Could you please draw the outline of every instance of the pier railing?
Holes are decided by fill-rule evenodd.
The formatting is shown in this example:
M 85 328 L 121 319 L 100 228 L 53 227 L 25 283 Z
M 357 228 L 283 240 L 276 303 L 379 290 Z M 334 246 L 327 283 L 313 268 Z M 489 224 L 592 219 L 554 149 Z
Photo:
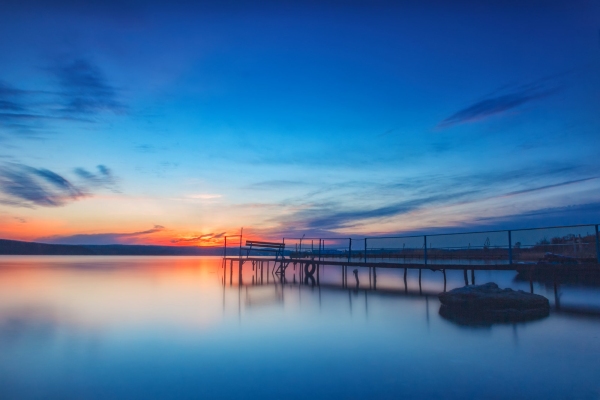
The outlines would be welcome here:
M 283 238 L 286 255 L 294 259 L 311 258 L 365 262 L 389 262 L 394 263 L 443 265 L 458 264 L 488 265 L 509 264 L 533 264 L 537 263 L 564 264 L 600 263 L 600 249 L 598 225 L 591 224 L 521 229 L 397 236 L 356 238 L 331 237 L 327 238 Z M 242 239 L 240 235 L 226 238 L 224 254 L 231 254 L 231 243 L 239 247 L 239 253 L 242 257 Z

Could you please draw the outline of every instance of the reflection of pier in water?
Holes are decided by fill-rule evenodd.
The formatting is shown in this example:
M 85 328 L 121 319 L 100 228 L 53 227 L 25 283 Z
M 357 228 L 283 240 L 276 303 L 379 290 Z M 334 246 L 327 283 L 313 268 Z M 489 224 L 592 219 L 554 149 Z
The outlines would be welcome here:
M 352 294 L 364 294 L 366 308 L 368 296 L 388 296 L 417 298 L 425 300 L 429 306 L 429 298 L 436 298 L 440 291 L 446 291 L 447 282 L 445 270 L 463 270 L 465 285 L 475 284 L 475 270 L 489 270 L 515 271 L 514 267 L 493 265 L 489 266 L 482 265 L 470 266 L 470 274 L 461 265 L 450 265 L 443 269 L 433 269 L 431 265 L 416 265 L 419 272 L 417 288 L 409 288 L 407 276 L 408 269 L 413 269 L 413 265 L 391 266 L 387 263 L 384 267 L 377 263 L 351 263 L 313 262 L 316 260 L 287 260 L 294 271 L 291 281 L 285 274 L 276 274 L 278 261 L 271 258 L 232 258 L 223 258 L 223 271 L 222 282 L 224 286 L 233 286 L 233 272 L 237 265 L 237 280 L 236 285 L 240 292 L 238 299 L 238 305 L 241 309 L 241 291 L 245 289 L 244 300 L 245 306 L 253 306 L 284 303 L 284 289 L 294 287 L 319 290 L 319 301 L 321 301 L 321 290 L 332 291 L 347 291 L 349 295 L 349 306 L 352 310 Z M 600 318 L 600 309 L 583 306 L 571 305 L 567 306 L 561 305 L 560 294 L 560 282 L 556 281 L 553 286 L 554 302 L 553 313 L 579 317 Z M 403 286 L 398 288 L 377 288 L 377 268 L 403 268 Z M 440 272 L 443 276 L 443 287 L 438 290 L 424 290 L 422 284 L 422 269 Z M 325 266 L 334 267 L 339 267 L 339 283 L 321 282 L 320 276 L 324 271 Z M 352 271 L 354 276 L 349 279 L 347 271 L 348 266 L 368 268 L 368 287 L 361 287 L 356 268 Z M 252 264 L 251 278 L 248 283 L 244 283 L 244 263 Z M 530 290 L 533 294 L 533 284 L 530 280 Z M 263 290 L 271 287 L 273 291 Z

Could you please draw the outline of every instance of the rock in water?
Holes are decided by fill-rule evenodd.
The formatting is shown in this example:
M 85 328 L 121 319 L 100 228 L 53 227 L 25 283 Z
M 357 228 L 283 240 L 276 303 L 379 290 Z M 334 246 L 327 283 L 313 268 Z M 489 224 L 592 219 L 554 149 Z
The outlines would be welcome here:
M 496 283 L 487 283 L 482 285 L 475 285 L 454 289 L 448 292 L 440 293 L 438 296 L 441 303 L 440 314 L 445 317 L 461 323 L 509 322 L 530 320 L 542 318 L 549 315 L 549 300 L 541 295 L 532 294 L 521 291 L 515 291 L 509 288 L 501 290 Z

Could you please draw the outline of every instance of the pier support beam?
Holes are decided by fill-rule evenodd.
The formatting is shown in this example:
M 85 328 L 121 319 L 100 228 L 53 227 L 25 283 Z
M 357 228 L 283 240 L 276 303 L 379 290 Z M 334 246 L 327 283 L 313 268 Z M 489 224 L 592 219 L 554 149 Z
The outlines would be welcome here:
M 348 262 L 351 262 L 352 254 L 352 238 L 349 238 L 349 243 L 348 258 Z
M 529 271 L 529 275 L 530 291 L 533 295 L 534 292 L 533 281 L 533 271 L 532 267 Z
M 447 282 L 446 271 L 444 268 L 442 271 L 443 272 L 444 284 L 444 290 L 442 291 L 446 292 L 446 286 Z

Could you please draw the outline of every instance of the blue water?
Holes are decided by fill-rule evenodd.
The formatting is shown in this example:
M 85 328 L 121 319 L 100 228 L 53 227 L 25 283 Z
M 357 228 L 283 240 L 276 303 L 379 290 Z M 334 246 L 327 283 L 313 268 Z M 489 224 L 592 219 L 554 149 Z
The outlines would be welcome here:
M 420 399 L 600 399 L 600 287 L 560 285 L 557 291 L 562 308 L 545 319 L 529 323 L 464 326 L 440 317 L 436 293 L 443 289 L 442 273 L 425 271 L 420 292 L 417 271 L 409 271 L 406 293 L 401 270 L 377 271 L 377 291 L 369 283 L 368 270 L 359 270 L 359 289 L 350 270 L 347 289 L 342 287 L 340 267 L 328 267 L 320 271 L 320 286 L 300 285 L 298 271 L 288 270 L 288 284 L 275 283 L 263 270 L 263 278 L 248 265 L 244 266 L 242 286 L 235 268 L 230 282 L 218 258 L 176 257 L 0 257 L 0 399 L 191 399 L 202 398 L 321 399 L 407 398 Z M 501 286 L 530 291 L 528 282 L 514 282 L 514 272 L 476 272 L 476 283 L 495 281 Z M 533 290 L 555 302 L 554 287 L 536 283 Z M 462 272 L 448 272 L 448 289 L 464 285 Z

